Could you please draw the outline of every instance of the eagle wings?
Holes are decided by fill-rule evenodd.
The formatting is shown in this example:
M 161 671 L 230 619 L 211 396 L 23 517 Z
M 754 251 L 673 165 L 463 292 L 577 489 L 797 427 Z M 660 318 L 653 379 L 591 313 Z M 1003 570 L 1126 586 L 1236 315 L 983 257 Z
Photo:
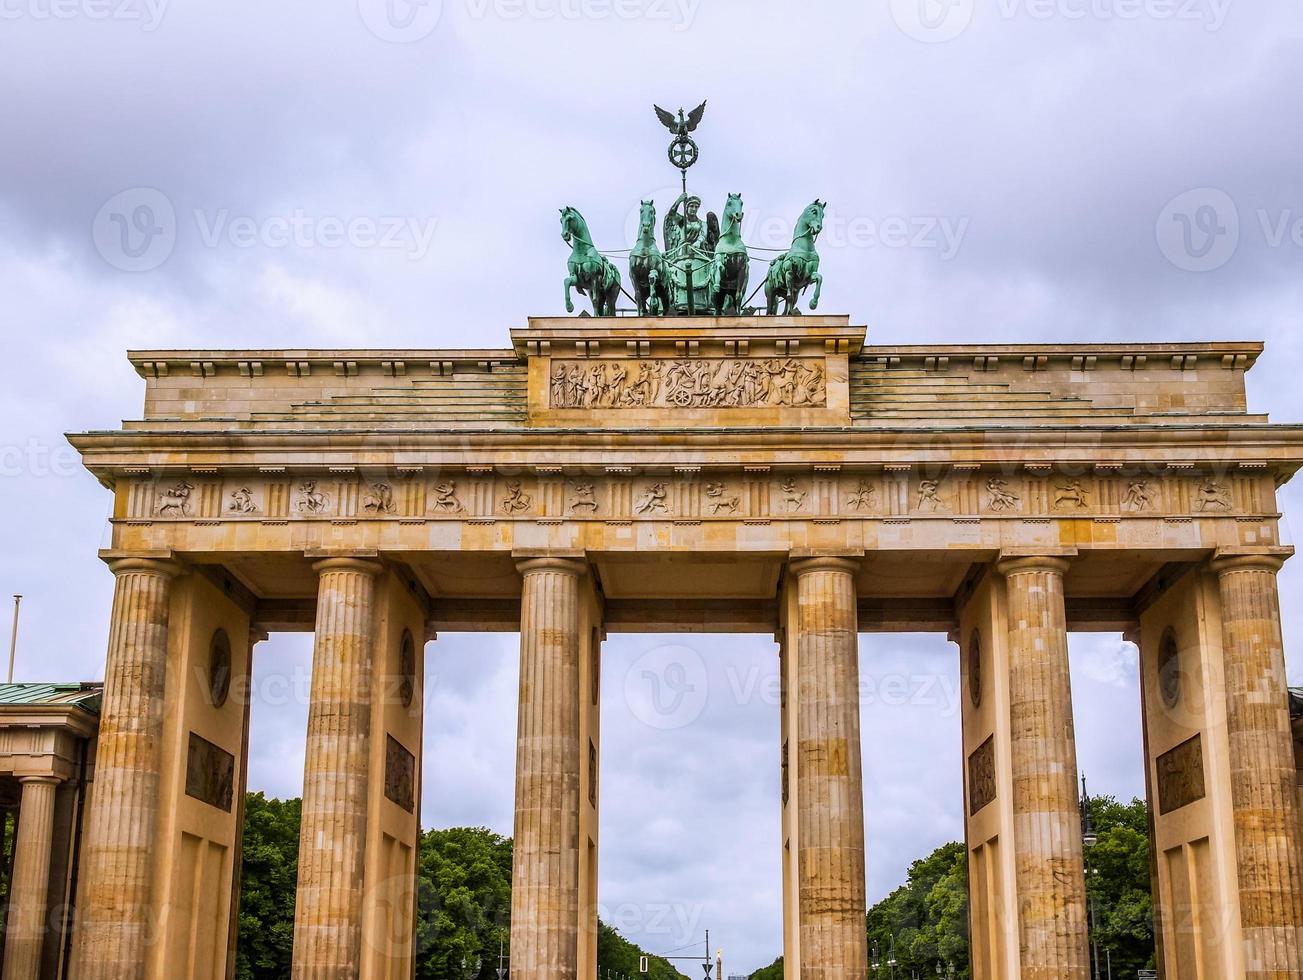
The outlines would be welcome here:
M 684 119 L 682 109 L 678 116 L 658 106 L 654 106 L 656 113 L 663 124 L 676 136 L 684 136 L 695 131 L 704 116 L 707 102 L 703 102 Z

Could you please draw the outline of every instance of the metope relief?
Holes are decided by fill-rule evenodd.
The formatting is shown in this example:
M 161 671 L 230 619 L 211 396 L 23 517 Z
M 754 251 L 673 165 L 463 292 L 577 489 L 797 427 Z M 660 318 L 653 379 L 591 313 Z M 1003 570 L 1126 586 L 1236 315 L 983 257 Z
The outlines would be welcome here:
M 364 494 L 362 499 L 364 512 L 374 515 L 391 515 L 396 513 L 392 485 L 385 483 L 377 483 L 370 486 Z
M 162 517 L 191 517 L 191 500 L 195 487 L 188 482 L 182 481 L 159 493 L 155 511 L 156 515 Z
M 820 359 L 787 357 L 763 359 L 600 360 L 553 362 L 550 377 L 551 407 L 560 409 L 637 408 L 678 408 L 682 409 L 802 407 L 821 408 L 827 404 L 825 363 Z
M 329 494 L 320 488 L 318 482 L 314 480 L 306 480 L 299 485 L 296 506 L 299 513 L 312 516 L 324 514 L 327 510 L 329 503 Z
M 997 477 L 993 477 L 985 483 L 988 495 L 988 507 L 991 511 L 1000 512 L 1005 512 L 1017 510 L 1021 497 L 1011 489 L 1007 481 Z

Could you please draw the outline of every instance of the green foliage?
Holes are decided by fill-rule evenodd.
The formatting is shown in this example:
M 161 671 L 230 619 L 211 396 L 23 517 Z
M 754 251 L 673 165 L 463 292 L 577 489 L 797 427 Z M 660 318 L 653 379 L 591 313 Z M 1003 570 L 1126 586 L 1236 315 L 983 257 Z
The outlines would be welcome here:
M 642 976 L 638 971 L 640 957 L 643 951 L 625 939 L 615 930 L 603 923 L 599 923 L 598 952 L 597 956 L 599 976 L 604 979 L 608 970 L 624 975 L 632 980 L 641 980 Z M 650 957 L 648 977 L 652 980 L 687 980 L 668 961 L 658 957 Z
M 237 956 L 237 980 L 279 980 L 290 975 L 301 807 L 299 800 L 282 801 L 265 798 L 261 792 L 247 795 L 243 839 L 244 853 Z
M 1123 805 L 1110 796 L 1091 799 L 1091 814 L 1098 839 L 1097 843 L 1086 851 L 1087 887 L 1093 913 L 1092 935 L 1099 950 L 1101 973 L 1111 958 L 1113 976 L 1134 976 L 1137 969 L 1155 968 L 1155 956 L 1148 819 L 1148 810 L 1144 801 L 1138 799 Z
M 418 908 L 415 980 L 495 980 L 500 945 L 509 942 L 512 862 L 512 841 L 481 827 L 429 831 L 421 835 L 418 857 Z M 278 801 L 255 792 L 247 795 L 237 961 L 237 980 L 282 980 L 290 975 L 301 811 L 300 800 Z M 642 951 L 608 927 L 599 923 L 598 964 L 641 980 L 637 971 Z M 686 980 L 664 959 L 652 958 L 649 980 Z M 10 836 L 5 835 L 4 846 L 11 846 Z
M 785 980 L 783 969 L 783 957 L 780 956 L 770 965 L 753 972 L 747 980 Z
M 944 977 L 948 967 L 953 965 L 955 977 L 965 980 L 969 977 L 967 872 L 967 858 L 963 844 L 951 843 L 939 848 L 926 858 L 914 862 L 909 869 L 906 883 L 873 907 L 868 913 L 868 935 L 871 952 L 876 945 L 881 963 L 881 976 L 888 976 L 887 962 L 893 947 L 897 964 L 897 976 L 908 976 L 915 970 L 922 976 L 935 977 L 938 963 L 942 964 Z
M 428 831 L 422 835 L 418 863 L 417 979 L 422 980 L 495 980 L 500 946 L 509 941 L 512 861 L 512 841 L 483 828 Z

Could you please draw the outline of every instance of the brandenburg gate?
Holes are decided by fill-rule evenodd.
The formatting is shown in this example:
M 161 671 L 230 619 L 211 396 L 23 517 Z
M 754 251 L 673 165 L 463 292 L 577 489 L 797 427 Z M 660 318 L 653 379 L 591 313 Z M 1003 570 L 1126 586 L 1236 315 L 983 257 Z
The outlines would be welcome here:
M 966 815 L 974 975 L 982 980 L 1086 980 L 1087 926 L 1067 637 L 1070 630 L 1121 633 L 1139 644 L 1161 964 L 1171 980 L 1303 977 L 1303 859 L 1276 576 L 1292 549 L 1281 545 L 1276 491 L 1303 463 L 1303 426 L 1271 424 L 1246 406 L 1245 377 L 1263 351 L 1257 343 L 875 346 L 844 316 L 532 318 L 502 350 L 137 350 L 129 360 L 146 385 L 141 419 L 71 439 L 114 500 L 111 545 L 101 554 L 116 577 L 98 758 L 86 832 L 73 975 L 81 980 L 222 980 L 231 975 L 249 733 L 248 687 L 252 647 L 271 630 L 314 632 L 293 973 L 294 978 L 409 978 L 413 967 L 414 887 L 423 755 L 423 649 L 442 632 L 519 631 L 521 655 L 510 964 L 511 980 L 588 980 L 594 976 L 602 761 L 599 716 L 602 640 L 611 632 L 748 632 L 778 637 L 781 678 L 782 861 L 786 976 L 806 980 L 863 979 L 867 969 L 858 651 L 860 634 L 933 630 L 955 641 L 963 681 L 963 767 L 953 787 Z

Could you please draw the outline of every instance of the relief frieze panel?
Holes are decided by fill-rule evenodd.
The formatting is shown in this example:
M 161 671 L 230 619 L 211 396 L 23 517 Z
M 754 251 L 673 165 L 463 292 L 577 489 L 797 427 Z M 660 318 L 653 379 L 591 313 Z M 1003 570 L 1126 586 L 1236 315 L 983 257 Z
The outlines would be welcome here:
M 607 409 L 674 408 L 680 409 L 821 408 L 827 405 L 826 363 L 822 358 L 777 357 L 765 359 L 714 359 L 710 358 L 558 360 L 552 362 L 549 377 L 550 404 L 553 409 Z
M 319 520 L 338 522 L 377 520 L 564 521 L 828 519 L 832 520 L 933 518 L 960 521 L 1001 518 L 1022 520 L 1151 518 L 1170 522 L 1225 515 L 1242 521 L 1271 519 L 1275 500 L 1257 476 L 1063 476 L 957 468 L 932 473 L 908 467 L 845 472 L 831 465 L 800 470 L 760 466 L 734 470 L 679 466 L 675 472 L 639 473 L 619 466 L 591 474 L 560 467 L 538 468 L 538 472 L 449 470 L 396 474 L 233 474 L 220 478 L 182 477 L 131 481 L 126 494 L 126 519 L 135 523 L 241 521 L 275 523 Z

